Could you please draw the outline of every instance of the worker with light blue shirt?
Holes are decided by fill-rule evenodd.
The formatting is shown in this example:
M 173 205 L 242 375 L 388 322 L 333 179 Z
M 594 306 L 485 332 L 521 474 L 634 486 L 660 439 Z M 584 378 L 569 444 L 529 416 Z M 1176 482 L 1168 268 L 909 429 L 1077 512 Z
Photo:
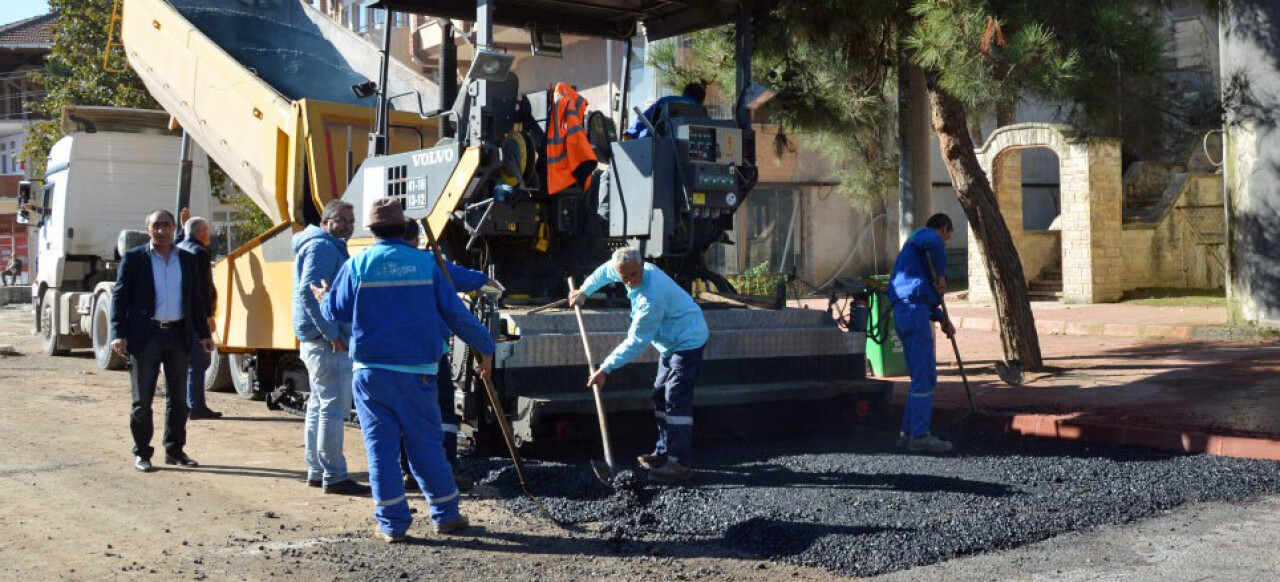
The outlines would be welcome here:
M 486 328 L 470 313 L 429 253 L 422 252 L 403 241 L 405 217 L 399 198 L 380 198 L 373 203 L 364 222 L 378 242 L 343 265 L 331 286 L 313 287 L 326 320 L 352 325 L 350 352 L 353 362 L 353 394 L 365 444 L 379 538 L 390 543 L 403 541 L 412 522 L 398 459 L 402 437 L 407 451 L 410 470 L 430 504 L 430 517 L 437 533 L 455 533 L 469 526 L 468 518 L 459 511 L 459 492 L 445 456 L 436 378 L 445 336 L 452 332 L 481 354 L 478 373 L 483 381 L 491 377 L 495 345 Z
M 913 452 L 942 453 L 952 450 L 952 444 L 933 435 L 930 430 L 933 393 L 937 383 L 936 358 L 932 322 L 939 322 L 942 330 L 949 338 L 956 332 L 941 308 L 942 297 L 946 291 L 946 257 L 945 244 L 954 231 L 950 217 L 940 212 L 930 217 L 925 226 L 912 233 L 900 251 L 891 274 L 887 293 L 892 306 L 895 329 L 903 345 L 903 351 L 911 380 L 898 443 Z
M 658 370 L 653 393 L 658 434 L 654 452 L 638 457 L 638 462 L 657 480 L 671 482 L 691 476 L 694 385 L 698 377 L 709 333 L 702 311 L 690 295 L 658 267 L 644 262 L 639 250 L 624 248 L 616 251 L 610 261 L 598 267 L 569 298 L 570 305 L 582 305 L 586 296 L 611 283 L 621 283 L 626 287 L 631 306 L 631 322 L 627 338 L 610 353 L 588 381 L 589 386 L 604 386 L 607 375 L 637 358 L 651 343 L 659 353 Z

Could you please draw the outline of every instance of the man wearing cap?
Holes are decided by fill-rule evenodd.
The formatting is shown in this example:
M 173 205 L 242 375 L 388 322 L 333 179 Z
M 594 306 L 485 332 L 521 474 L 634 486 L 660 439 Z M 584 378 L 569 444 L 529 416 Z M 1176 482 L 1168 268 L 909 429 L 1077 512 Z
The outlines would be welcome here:
M 404 440 L 411 472 L 430 503 L 430 517 L 437 533 L 454 533 L 469 526 L 468 518 L 459 512 L 459 493 L 442 446 L 443 433 L 435 379 L 443 345 L 438 339 L 452 332 L 482 354 L 479 375 L 486 379 L 491 376 L 494 342 L 484 327 L 471 315 L 431 256 L 412 247 L 403 238 L 406 220 L 401 202 L 396 198 L 381 198 L 373 203 L 364 222 L 378 240 L 372 247 L 343 264 L 330 288 L 323 282 L 312 290 L 319 296 L 322 315 L 331 321 L 352 326 L 350 351 L 354 368 L 353 394 L 364 437 L 378 529 L 377 536 L 387 542 L 402 542 L 412 521 L 398 462 L 400 441 Z

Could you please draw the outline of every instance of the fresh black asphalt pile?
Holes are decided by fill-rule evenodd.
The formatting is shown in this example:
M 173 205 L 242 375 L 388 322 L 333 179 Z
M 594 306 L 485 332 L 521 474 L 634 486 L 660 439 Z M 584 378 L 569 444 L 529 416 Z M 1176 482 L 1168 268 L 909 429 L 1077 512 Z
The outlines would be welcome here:
M 1095 447 L 1049 440 L 980 435 L 958 436 L 956 453 L 937 457 L 911 455 L 892 447 L 893 435 L 866 429 L 769 443 L 700 443 L 697 476 L 685 484 L 671 487 L 647 482 L 641 471 L 619 475 L 617 489 L 598 482 L 584 460 L 571 463 L 530 463 L 526 470 L 534 488 L 559 521 L 596 527 L 614 545 L 643 547 L 650 554 L 699 554 L 781 561 L 824 568 L 842 575 L 871 576 L 967 555 L 1014 547 L 1090 526 L 1123 523 L 1194 501 L 1242 500 L 1280 491 L 1280 463 L 1204 456 L 1187 456 L 1135 448 Z M 471 460 L 469 470 L 486 473 L 481 482 L 495 489 L 515 514 L 533 514 L 533 505 L 523 497 L 508 460 Z

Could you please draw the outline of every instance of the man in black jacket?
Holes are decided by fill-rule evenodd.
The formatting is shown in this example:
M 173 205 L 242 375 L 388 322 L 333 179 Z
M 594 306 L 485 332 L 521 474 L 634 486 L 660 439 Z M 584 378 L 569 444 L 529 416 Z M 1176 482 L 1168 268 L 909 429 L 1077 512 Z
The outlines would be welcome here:
M 197 344 L 208 353 L 214 347 L 207 324 L 203 293 L 198 286 L 195 259 L 191 254 L 176 247 L 173 242 L 175 223 L 172 213 L 157 209 L 147 217 L 146 226 L 151 242 L 126 251 L 120 265 L 112 299 L 111 348 L 119 354 L 131 356 L 132 404 L 130 426 L 134 441 L 134 466 L 137 471 L 151 472 L 153 423 L 151 408 L 160 368 L 163 364 L 167 389 L 166 420 L 163 443 L 166 463 L 191 467 L 199 464 L 185 454 L 185 425 L 188 413 L 185 397 L 186 376 L 190 349 Z
M 202 292 L 201 303 L 206 311 L 208 327 L 211 333 L 216 330 L 216 324 L 213 316 L 216 299 L 216 289 L 213 284 L 210 253 L 208 249 L 210 241 L 210 228 L 208 223 L 203 217 L 189 217 L 184 220 L 182 231 L 186 234 L 186 238 L 178 243 L 177 247 L 192 254 L 195 259 L 195 271 L 196 287 Z M 220 418 L 223 414 L 208 408 L 205 397 L 205 375 L 210 363 L 210 354 L 193 345 L 190 355 L 187 379 L 187 403 L 191 420 Z

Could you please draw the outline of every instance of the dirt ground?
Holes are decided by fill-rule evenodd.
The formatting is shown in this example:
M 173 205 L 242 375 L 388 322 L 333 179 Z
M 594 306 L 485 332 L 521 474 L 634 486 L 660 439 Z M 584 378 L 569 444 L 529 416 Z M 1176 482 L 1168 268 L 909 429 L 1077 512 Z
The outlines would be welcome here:
M 188 453 L 202 464 L 193 470 L 159 466 L 156 473 L 142 474 L 132 470 L 128 424 L 130 402 L 128 373 L 99 371 L 87 352 L 57 359 L 41 355 L 26 306 L 0 306 L 0 346 L 12 345 L 17 355 L 0 355 L 0 441 L 5 442 L 0 468 L 0 580 L 183 580 L 383 580 L 406 579 L 480 580 L 833 580 L 832 571 L 761 559 L 723 545 L 660 543 L 617 539 L 594 523 L 562 530 L 541 519 L 512 513 L 510 501 L 483 487 L 465 497 L 463 506 L 475 527 L 465 536 L 442 537 L 429 533 L 422 497 L 412 499 L 419 520 L 410 531 L 411 543 L 391 547 L 373 538 L 372 499 L 328 496 L 303 484 L 302 419 L 226 394 L 209 394 L 211 406 L 227 414 L 222 420 L 188 422 Z M 1191 503 L 1150 519 L 1074 531 L 1040 542 L 894 572 L 885 579 L 1206 579 L 1271 580 L 1276 570 L 1274 524 L 1280 523 L 1280 496 L 1236 503 Z M 366 463 L 357 429 L 347 429 L 346 453 L 354 478 L 366 480 Z M 1053 352 L 1073 349 L 1069 343 L 1049 349 Z M 1121 340 L 1127 349 L 1137 340 Z
M 470 494 L 462 504 L 475 526 L 471 535 L 443 539 L 429 532 L 423 499 L 415 498 L 414 544 L 391 548 L 373 538 L 372 499 L 326 495 L 305 485 L 301 418 L 267 411 L 261 402 L 244 401 L 231 394 L 209 394 L 210 406 L 227 414 L 222 420 L 188 422 L 188 453 L 202 464 L 193 470 L 163 466 L 161 450 L 156 453 L 157 472 L 144 474 L 133 471 L 129 428 L 130 391 L 127 373 L 99 371 L 88 352 L 55 359 L 41 355 L 26 306 L 0 306 L 0 345 L 12 345 L 20 355 L 0 356 L 0 441 L 5 443 L 0 467 L 0 578 L 9 580 L 88 579 L 368 579 L 397 577 L 394 564 L 432 558 L 402 572 L 407 579 L 433 573 L 454 580 L 509 578 L 649 580 L 678 579 L 762 580 L 768 579 L 827 580 L 827 571 L 732 557 L 649 555 L 641 548 L 621 549 L 586 531 L 566 532 L 537 519 L 517 517 L 493 500 Z M 348 428 L 345 451 L 353 477 L 366 482 L 366 462 L 358 431 Z M 158 397 L 154 445 L 159 448 L 162 402 Z M 348 546 L 332 557 L 324 549 L 334 544 Z

